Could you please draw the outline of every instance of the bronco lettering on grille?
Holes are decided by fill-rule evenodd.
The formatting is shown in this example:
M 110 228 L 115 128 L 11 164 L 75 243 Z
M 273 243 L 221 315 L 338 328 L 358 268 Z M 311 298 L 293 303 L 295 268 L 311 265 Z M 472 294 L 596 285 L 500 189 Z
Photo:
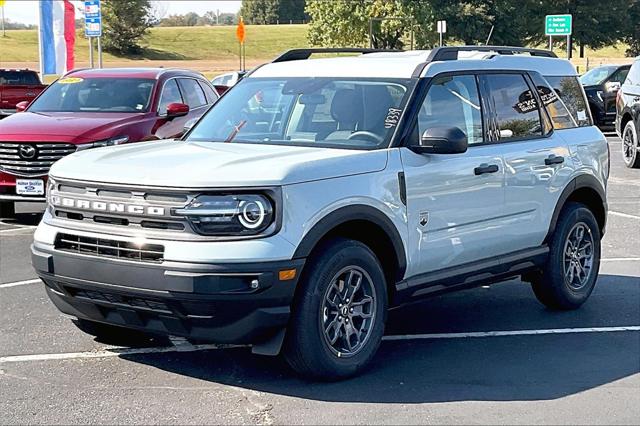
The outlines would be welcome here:
M 165 207 L 137 205 L 138 204 L 117 203 L 98 201 L 93 201 L 56 196 L 51 196 L 51 203 L 55 206 L 59 206 L 85 210 L 89 210 L 116 213 L 125 213 L 137 215 L 165 216 Z

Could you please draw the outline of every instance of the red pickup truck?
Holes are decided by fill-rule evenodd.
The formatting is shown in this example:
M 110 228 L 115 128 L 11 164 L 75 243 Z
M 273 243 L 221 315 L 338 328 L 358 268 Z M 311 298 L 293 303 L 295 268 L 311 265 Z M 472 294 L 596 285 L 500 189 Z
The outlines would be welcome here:
M 47 87 L 41 83 L 38 74 L 34 71 L 25 69 L 21 70 L 5 69 L 0 69 L 0 118 L 12 114 L 16 112 L 16 104 L 22 101 L 26 101 L 30 102 L 41 92 Z

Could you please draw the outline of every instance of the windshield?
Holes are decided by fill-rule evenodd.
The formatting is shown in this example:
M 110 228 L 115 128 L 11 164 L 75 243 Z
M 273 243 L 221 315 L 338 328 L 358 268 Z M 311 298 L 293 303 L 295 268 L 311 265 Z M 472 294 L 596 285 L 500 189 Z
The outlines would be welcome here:
M 373 79 L 305 78 L 248 78 L 243 80 L 219 100 L 188 135 L 187 141 L 201 141 L 276 144 L 359 149 L 373 149 L 387 146 L 400 117 L 414 82 L 409 79 Z
M 151 79 L 131 78 L 87 78 L 67 77 L 59 80 L 47 88 L 31 105 L 27 110 L 33 112 L 113 112 L 136 113 L 148 111 L 150 98 L 155 81 Z
M 598 85 L 603 83 L 616 69 L 616 67 L 610 66 L 603 66 L 592 69 L 580 77 L 581 84 L 586 86 L 593 85 Z

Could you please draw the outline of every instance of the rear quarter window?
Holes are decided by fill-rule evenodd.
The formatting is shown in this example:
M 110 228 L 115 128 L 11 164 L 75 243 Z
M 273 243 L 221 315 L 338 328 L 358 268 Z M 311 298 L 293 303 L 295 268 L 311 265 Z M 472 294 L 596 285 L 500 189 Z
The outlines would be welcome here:
M 576 76 L 545 76 L 545 79 L 550 83 L 557 94 L 563 102 L 569 112 L 579 127 L 591 126 L 592 124 L 587 102 L 581 84 Z
M 39 79 L 36 73 L 32 71 L 0 71 L 0 85 L 39 85 L 40 83 Z

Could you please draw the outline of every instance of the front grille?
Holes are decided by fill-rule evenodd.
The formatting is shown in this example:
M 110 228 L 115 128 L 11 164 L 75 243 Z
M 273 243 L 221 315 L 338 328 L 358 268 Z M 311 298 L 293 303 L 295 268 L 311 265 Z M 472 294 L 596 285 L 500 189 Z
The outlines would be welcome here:
M 122 306 L 169 314 L 172 313 L 171 309 L 163 302 L 145 298 L 109 293 L 101 291 L 76 289 L 68 286 L 67 290 L 74 297 L 90 300 L 96 302 Z
M 52 164 L 56 161 L 76 151 L 76 146 L 72 144 L 62 143 L 32 143 L 0 142 L 0 170 L 14 175 L 30 177 L 47 175 Z
M 73 229 L 108 232 L 112 229 L 118 228 L 119 235 L 134 235 L 150 238 L 165 238 L 170 234 L 172 239 L 178 238 L 189 239 L 198 237 L 190 226 L 186 218 L 171 214 L 172 210 L 182 208 L 192 200 L 196 194 L 172 189 L 146 188 L 132 188 L 124 186 L 61 180 L 56 179 L 56 183 L 50 190 L 48 195 L 51 200 L 50 212 L 63 226 L 73 221 Z M 135 206 L 135 212 L 129 210 L 129 206 Z M 94 205 L 102 206 L 101 210 L 94 208 Z M 76 204 L 78 200 L 82 201 L 81 205 Z
M 121 259 L 144 262 L 162 262 L 164 255 L 164 246 L 156 244 L 137 244 L 131 242 L 66 234 L 58 234 L 55 241 L 55 249 L 63 251 L 95 256 Z

